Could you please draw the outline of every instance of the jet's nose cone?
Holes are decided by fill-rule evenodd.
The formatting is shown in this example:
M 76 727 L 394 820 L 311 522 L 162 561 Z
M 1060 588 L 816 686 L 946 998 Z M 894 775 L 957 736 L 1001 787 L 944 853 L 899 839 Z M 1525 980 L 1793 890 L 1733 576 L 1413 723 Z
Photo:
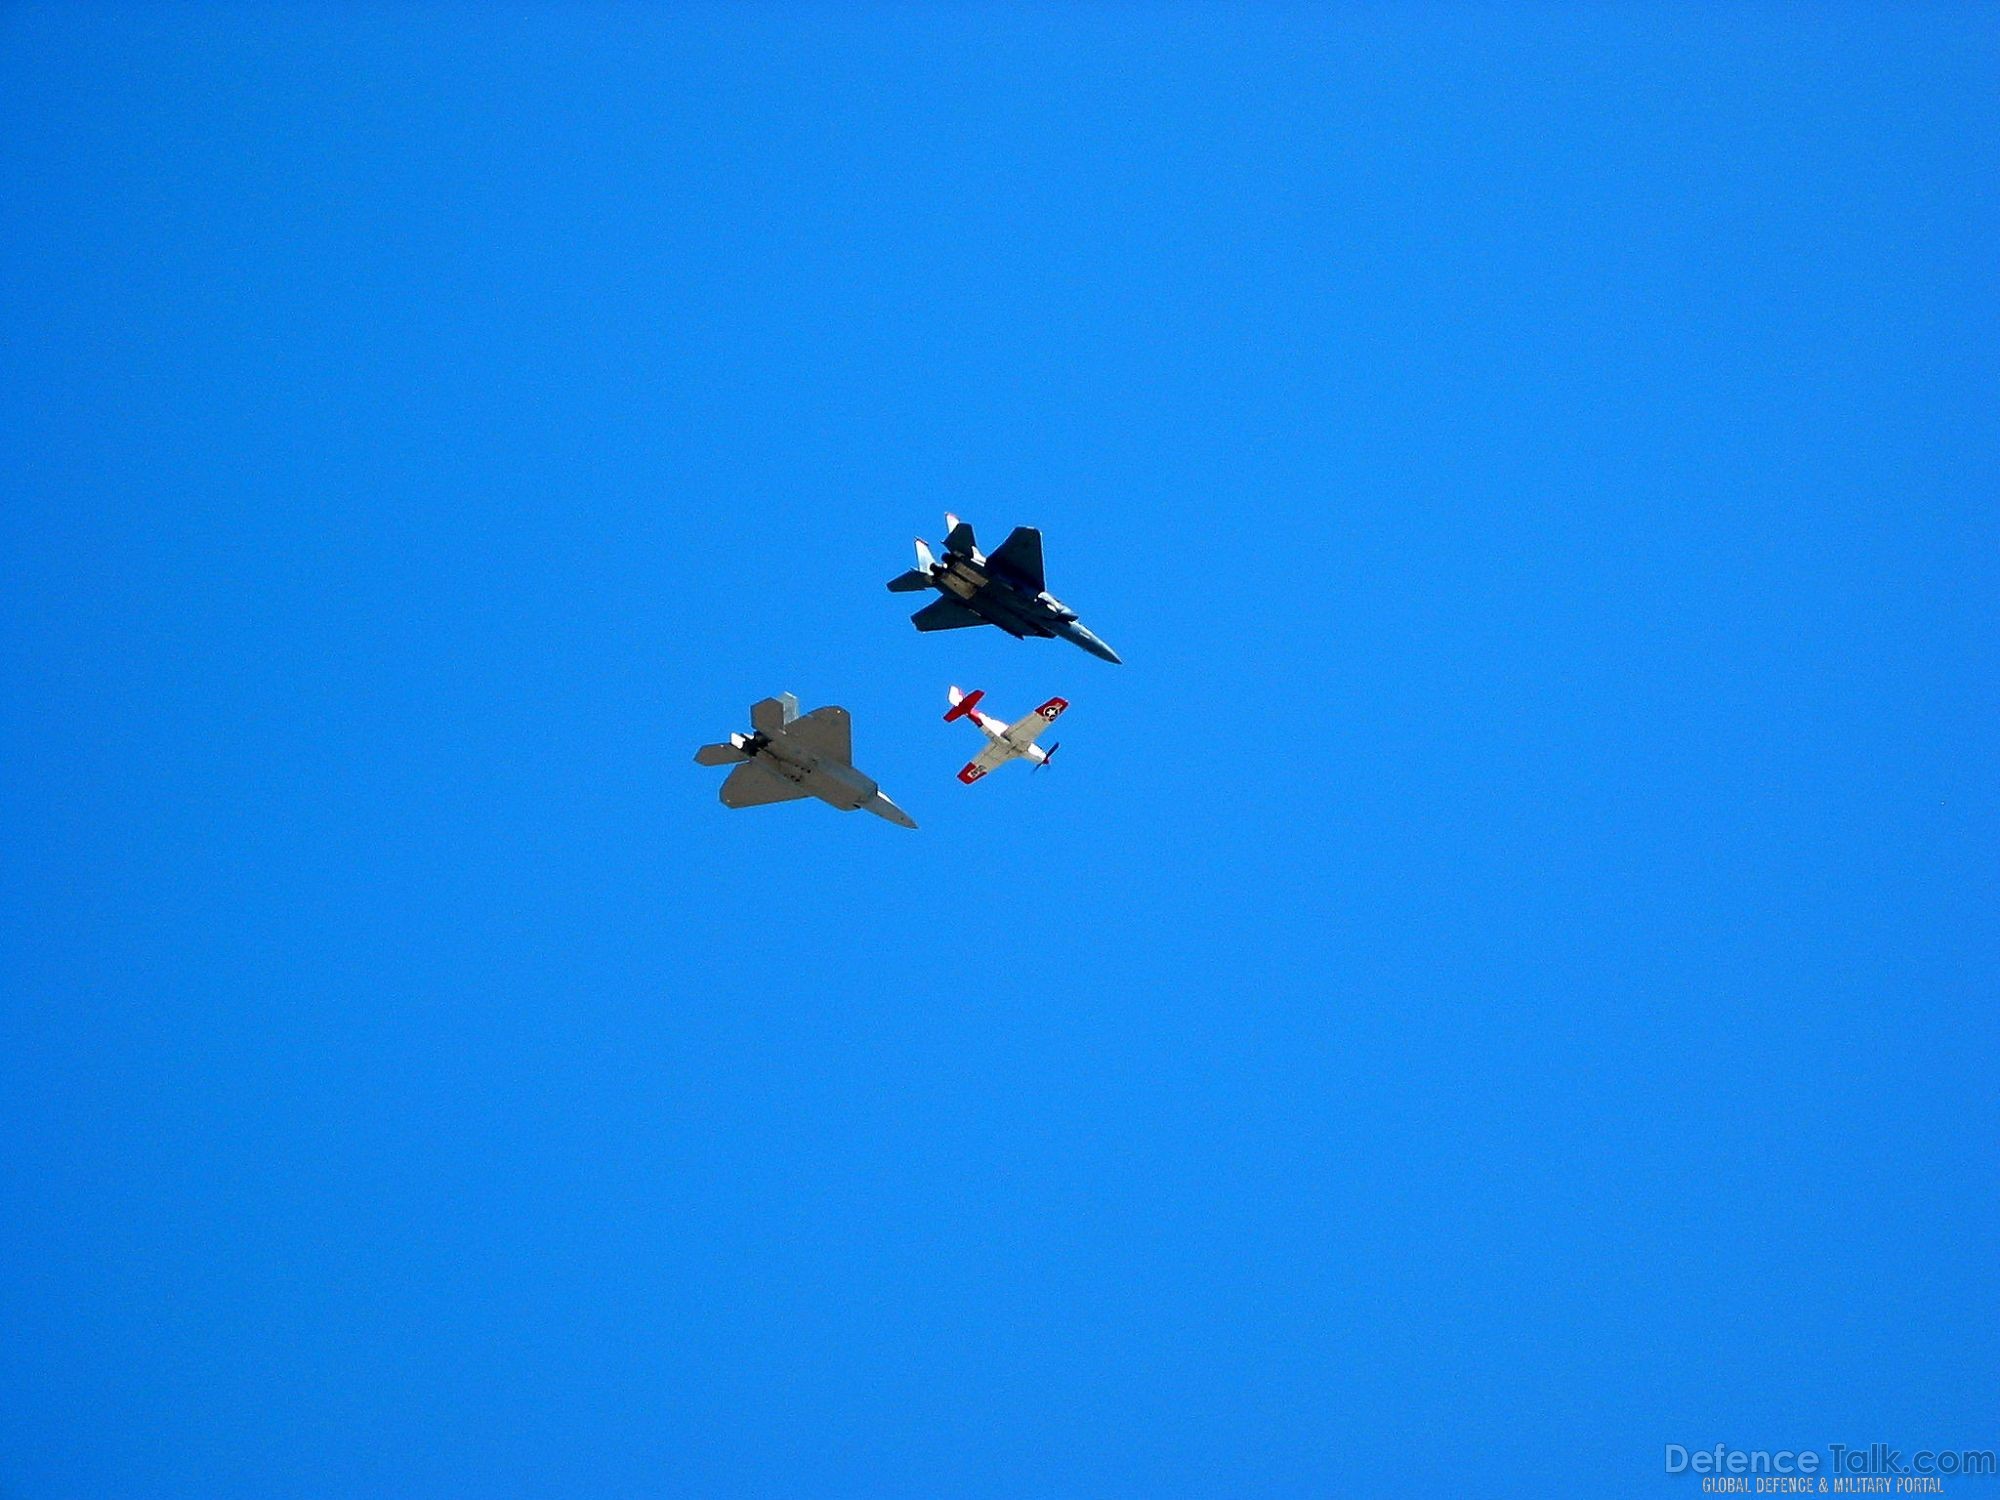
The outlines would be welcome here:
M 911 829 L 918 828 L 917 824 L 913 818 L 883 794 L 878 791 L 873 799 L 864 805 L 867 810 L 887 820 Z
M 1115 651 L 1081 624 L 1073 626 L 1073 639 L 1090 653 L 1113 664 L 1122 664 L 1122 660 Z

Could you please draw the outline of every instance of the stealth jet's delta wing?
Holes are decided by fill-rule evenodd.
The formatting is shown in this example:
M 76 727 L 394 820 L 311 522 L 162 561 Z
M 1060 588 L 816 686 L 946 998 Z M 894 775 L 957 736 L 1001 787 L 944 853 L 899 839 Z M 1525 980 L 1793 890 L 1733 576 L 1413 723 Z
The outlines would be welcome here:
M 944 716 L 946 722 L 968 717 L 988 737 L 988 746 L 958 773 L 958 779 L 969 786 L 1012 758 L 1029 758 L 1037 770 L 1048 762 L 1059 745 L 1053 743 L 1045 749 L 1035 745 L 1036 738 L 1068 708 L 1067 700 L 1055 696 L 1023 718 L 1011 724 L 979 711 L 983 690 L 965 694 L 955 684 L 948 689 L 950 708 Z
M 1015 528 L 990 558 L 977 551 L 972 526 L 947 513 L 948 531 L 943 562 L 938 561 L 921 538 L 916 543 L 917 567 L 892 580 L 887 587 L 895 593 L 937 589 L 943 596 L 912 616 L 918 630 L 933 632 L 992 623 L 1015 637 L 1061 637 L 1112 663 L 1121 659 L 1045 588 L 1041 533 L 1030 527 Z
M 727 807 L 740 808 L 813 796 L 844 812 L 861 808 L 903 826 L 915 829 L 916 823 L 880 791 L 875 782 L 856 770 L 851 761 L 851 719 L 845 708 L 827 705 L 801 717 L 796 697 L 789 693 L 755 703 L 751 709 L 752 734 L 732 734 L 727 742 L 702 746 L 694 759 L 706 766 L 733 764 L 737 767 L 721 784 L 720 799 Z

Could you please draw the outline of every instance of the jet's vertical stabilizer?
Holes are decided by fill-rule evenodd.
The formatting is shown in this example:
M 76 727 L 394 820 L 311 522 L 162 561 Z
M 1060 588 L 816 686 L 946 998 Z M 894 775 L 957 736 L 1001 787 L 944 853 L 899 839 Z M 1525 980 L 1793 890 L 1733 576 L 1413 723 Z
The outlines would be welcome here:
M 887 586 L 891 592 L 914 592 L 926 590 L 936 586 L 934 575 L 936 560 L 926 542 L 919 537 L 915 542 L 917 566 L 890 581 Z
M 977 556 L 977 547 L 972 526 L 947 512 L 946 517 L 948 531 L 943 543 L 947 552 L 963 556 Z
M 799 714 L 798 702 L 795 696 L 788 692 L 777 697 L 761 700 L 751 707 L 751 719 L 754 729 L 767 736 L 779 735 Z

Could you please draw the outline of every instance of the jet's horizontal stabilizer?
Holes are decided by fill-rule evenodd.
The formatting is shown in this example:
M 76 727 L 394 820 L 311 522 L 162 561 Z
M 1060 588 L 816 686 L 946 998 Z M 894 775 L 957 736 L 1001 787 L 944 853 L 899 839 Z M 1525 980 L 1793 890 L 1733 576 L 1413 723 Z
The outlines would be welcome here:
M 706 766 L 716 766 L 742 763 L 749 759 L 748 755 L 731 743 L 719 743 L 702 746 L 695 754 L 696 763 Z
M 887 586 L 890 592 L 914 592 L 926 590 L 933 586 L 931 576 L 927 570 L 919 569 L 912 569 L 891 580 Z
M 988 623 L 979 615 L 956 599 L 942 597 L 913 614 L 912 620 L 918 630 L 927 632 L 971 627 Z
M 944 717 L 944 722 L 952 722 L 975 712 L 979 703 L 983 697 L 983 690 L 977 690 L 963 696 L 955 686 L 950 689 L 948 696 L 951 705 Z

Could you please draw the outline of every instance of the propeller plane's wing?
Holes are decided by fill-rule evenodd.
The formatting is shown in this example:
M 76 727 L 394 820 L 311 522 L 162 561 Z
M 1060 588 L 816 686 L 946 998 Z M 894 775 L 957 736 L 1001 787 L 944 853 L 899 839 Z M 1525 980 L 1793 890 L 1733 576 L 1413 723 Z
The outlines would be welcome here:
M 962 783 L 970 785 L 983 777 L 996 767 L 1015 757 L 1018 753 L 1000 739 L 994 739 L 976 758 L 961 769 L 957 777 Z
M 1031 743 L 1067 709 L 1068 701 L 1060 697 L 1053 697 L 1031 713 L 1009 725 L 1004 732 L 1004 737 L 1013 747 L 1024 748 Z

